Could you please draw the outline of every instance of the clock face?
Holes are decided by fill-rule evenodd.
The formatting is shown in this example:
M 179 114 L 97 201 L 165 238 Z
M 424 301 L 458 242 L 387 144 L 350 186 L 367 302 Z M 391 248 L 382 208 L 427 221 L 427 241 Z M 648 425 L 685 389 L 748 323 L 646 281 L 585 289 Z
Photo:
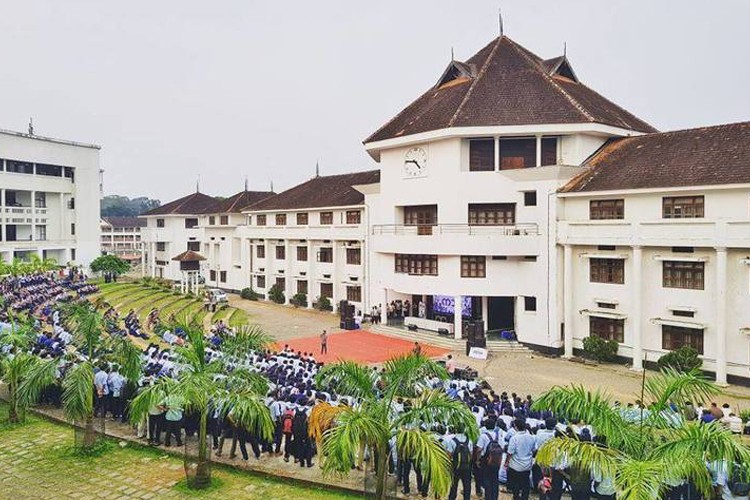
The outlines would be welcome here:
M 405 155 L 403 169 L 404 167 L 404 177 L 422 177 L 427 175 L 427 153 L 422 147 L 415 147 L 408 150 Z

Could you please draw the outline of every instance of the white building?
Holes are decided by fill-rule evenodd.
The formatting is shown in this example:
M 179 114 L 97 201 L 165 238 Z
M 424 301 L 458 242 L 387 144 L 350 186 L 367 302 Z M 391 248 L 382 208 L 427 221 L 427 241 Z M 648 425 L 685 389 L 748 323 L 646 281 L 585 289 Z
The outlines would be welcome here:
M 6 261 L 16 258 L 26 259 L 33 253 L 42 258 L 51 258 L 62 264 L 72 263 L 86 265 L 100 254 L 99 219 L 101 188 L 99 158 L 99 146 L 9 131 L 0 130 L 0 238 L 0 259 Z
M 142 259 L 141 227 L 146 226 L 146 221 L 137 217 L 111 216 L 113 217 L 103 217 L 100 222 L 101 232 L 101 250 L 102 254 L 113 254 L 132 263 L 136 263 Z
M 714 372 L 719 383 L 750 375 L 750 122 L 655 134 L 612 141 L 585 163 L 587 170 L 561 191 L 562 209 L 557 241 L 564 247 L 565 354 L 582 347 L 582 339 L 592 334 L 619 341 L 619 355 L 630 359 L 637 370 L 644 361 L 654 362 L 664 353 L 684 345 L 694 347 L 703 357 L 704 369 Z
M 452 61 L 435 85 L 365 141 L 365 147 L 381 167 L 380 189 L 368 191 L 366 199 L 370 209 L 371 303 L 385 305 L 398 300 L 411 302 L 408 322 L 429 330 L 445 329 L 461 339 L 466 322 L 480 323 L 491 335 L 513 330 L 521 342 L 547 350 L 561 348 L 560 321 L 562 316 L 556 294 L 560 276 L 555 244 L 557 209 L 555 191 L 580 171 L 578 166 L 610 138 L 653 132 L 653 128 L 580 83 L 565 56 L 543 60 L 506 37 L 498 37 L 466 62 Z M 421 315 L 417 304 L 424 302 Z

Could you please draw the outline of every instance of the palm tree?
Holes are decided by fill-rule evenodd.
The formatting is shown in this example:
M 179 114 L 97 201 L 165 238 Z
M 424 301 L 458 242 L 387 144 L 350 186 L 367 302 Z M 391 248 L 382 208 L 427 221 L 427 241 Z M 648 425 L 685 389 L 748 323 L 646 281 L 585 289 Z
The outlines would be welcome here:
M 21 423 L 25 418 L 25 407 L 19 399 L 18 390 L 21 383 L 28 375 L 33 366 L 38 362 L 39 358 L 27 352 L 28 348 L 32 345 L 36 333 L 32 322 L 18 318 L 11 317 L 10 329 L 0 330 L 0 349 L 7 349 L 7 353 L 0 355 L 0 380 L 7 384 L 9 398 L 8 423 Z
M 120 372 L 129 382 L 137 382 L 141 372 L 140 350 L 126 338 L 111 335 L 105 331 L 102 315 L 90 302 L 67 304 L 63 309 L 63 318 L 67 327 L 73 334 L 73 344 L 77 347 L 82 359 L 67 370 L 62 382 L 62 404 L 67 419 L 74 422 L 83 422 L 84 428 L 83 448 L 91 448 L 96 442 L 97 437 L 94 427 L 94 380 L 95 368 L 103 363 L 114 362 L 120 366 Z M 44 388 L 55 383 L 59 362 L 55 359 L 41 361 L 33 366 L 20 386 L 19 395 L 24 404 L 33 404 L 38 401 Z
M 731 469 L 733 463 L 749 463 L 750 451 L 718 422 L 703 424 L 698 421 L 684 421 L 674 408 L 680 408 L 686 401 L 707 400 L 721 393 L 719 387 L 708 381 L 697 371 L 683 373 L 667 368 L 660 373 L 642 382 L 640 401 L 653 401 L 648 408 L 641 407 L 629 413 L 613 405 L 612 399 L 607 393 L 586 391 L 582 386 L 553 387 L 533 404 L 537 409 L 549 409 L 562 418 L 568 419 L 575 418 L 593 426 L 596 434 L 606 438 L 606 446 L 583 441 L 569 437 L 559 437 L 549 440 L 538 452 L 537 461 L 545 466 L 565 460 L 573 468 L 613 479 L 618 498 L 629 500 L 649 500 L 660 497 L 669 488 L 668 484 L 678 484 L 682 481 L 691 481 L 706 498 L 711 498 L 711 477 L 705 463 L 726 461 Z
M 376 499 L 386 499 L 386 476 L 389 452 L 389 440 L 395 435 L 397 449 L 401 455 L 411 457 L 419 464 L 425 481 L 429 481 L 434 492 L 439 495 L 445 494 L 450 487 L 453 475 L 451 459 L 430 430 L 437 425 L 461 428 L 471 440 L 476 440 L 478 433 L 476 421 L 466 404 L 452 399 L 441 389 L 432 389 L 426 384 L 429 378 L 447 379 L 448 375 L 444 368 L 422 354 L 411 354 L 393 358 L 384 363 L 382 372 L 378 373 L 366 366 L 350 361 L 343 361 L 323 367 L 317 375 L 318 387 L 328 387 L 340 394 L 356 398 L 360 403 L 353 406 L 339 406 L 337 412 L 326 412 L 326 418 L 312 419 L 310 433 L 314 437 L 322 432 L 322 454 L 324 474 L 347 474 L 355 464 L 361 448 L 366 446 L 374 452 L 376 476 Z M 399 398 L 410 402 L 403 413 L 396 415 L 392 408 Z M 325 431 L 319 427 L 329 427 Z
M 186 345 L 176 348 L 177 363 L 183 365 L 176 378 L 160 377 L 155 383 L 144 388 L 131 402 L 130 417 L 133 422 L 139 422 L 146 418 L 151 407 L 162 405 L 167 398 L 182 402 L 186 411 L 199 415 L 198 444 L 194 480 L 187 478 L 189 487 L 199 489 L 208 487 L 211 483 L 210 457 L 208 452 L 207 425 L 210 408 L 219 408 L 222 417 L 231 411 L 232 420 L 238 425 L 262 438 L 269 439 L 273 436 L 274 424 L 270 412 L 264 401 L 269 388 L 267 380 L 261 375 L 241 369 L 230 370 L 223 359 L 207 359 L 207 344 L 200 326 L 196 324 L 182 324 L 178 326 L 186 332 Z M 257 328 L 241 329 L 236 338 L 226 341 L 231 353 L 246 353 L 250 350 L 260 350 L 268 345 L 269 337 Z

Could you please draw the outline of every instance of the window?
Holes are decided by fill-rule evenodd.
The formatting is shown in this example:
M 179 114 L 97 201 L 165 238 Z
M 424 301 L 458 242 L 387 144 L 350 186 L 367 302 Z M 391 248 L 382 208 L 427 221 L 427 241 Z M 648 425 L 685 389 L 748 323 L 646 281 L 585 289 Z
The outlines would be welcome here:
M 261 259 L 265 258 L 266 255 L 265 250 L 265 246 L 264 244 L 260 244 L 256 246 L 256 254 L 257 258 Z
M 62 176 L 63 167 L 54 165 L 40 164 L 36 164 L 36 174 L 39 175 L 51 176 L 60 177 Z
M 499 154 L 500 158 L 500 169 L 504 170 L 528 168 L 536 166 L 536 138 L 524 138 L 502 139 L 501 137 Z
M 417 206 L 404 206 L 404 224 L 410 226 L 419 225 L 417 226 L 425 225 L 429 226 L 437 224 L 437 205 L 421 205 Z
M 36 228 L 37 232 L 36 239 L 39 241 L 45 241 L 46 239 L 46 226 L 42 225 L 37 225 Z
M 297 213 L 296 216 L 296 224 L 299 225 L 308 225 L 308 213 Z
M 215 282 L 216 280 L 216 271 L 214 270 L 210 270 L 209 273 L 209 281 Z
M 226 283 L 227 273 L 226 271 L 220 271 L 219 274 L 220 278 L 220 282 Z
M 298 280 L 297 283 L 297 289 L 296 293 L 300 294 L 304 294 L 307 295 L 308 293 L 308 282 L 305 280 Z
M 74 198 L 70 198 L 68 201 L 67 205 L 68 209 L 72 209 L 71 210 L 75 209 L 75 200 Z
M 333 224 L 333 212 L 327 211 L 329 212 L 321 212 L 320 215 L 320 224 L 323 225 L 329 225 Z
M 346 223 L 349 224 L 360 224 L 361 222 L 361 211 L 357 210 L 348 210 L 350 211 L 346 211 Z
M 47 208 L 46 203 L 46 193 L 44 192 L 35 192 L 35 207 L 38 208 Z
M 229 223 L 229 216 L 227 215 L 221 215 L 220 218 L 220 225 L 228 225 Z
M 624 219 L 624 199 L 610 199 L 608 200 L 594 200 L 590 201 L 590 220 Z
M 704 262 L 663 261 L 663 288 L 676 288 L 700 290 L 704 290 Z
M 9 172 L 27 174 L 34 174 L 33 164 L 28 162 L 15 161 L 11 160 L 6 160 L 6 171 Z
M 524 206 L 537 206 L 537 192 L 535 191 L 527 191 L 523 193 L 524 195 Z
M 501 203 L 497 204 L 469 204 L 468 219 L 469 225 L 513 225 L 515 222 L 515 204 L 509 203 Z
M 166 242 L 157 242 L 156 245 L 156 251 L 158 251 L 162 252 L 166 251 Z
M 194 228 L 198 226 L 198 219 L 196 218 L 186 218 L 184 223 L 185 227 L 185 228 L 189 229 Z
M 680 317 L 687 317 L 692 318 L 696 315 L 694 311 L 684 310 L 673 310 L 672 312 L 673 316 Z
M 663 218 L 673 219 L 682 218 L 700 218 L 704 217 L 704 196 L 685 196 L 681 197 L 663 197 Z
M 287 222 L 287 218 L 286 214 L 276 214 L 275 217 L 275 225 L 280 226 L 285 226 Z
M 591 316 L 589 319 L 590 336 L 595 336 L 607 340 L 613 340 L 623 344 L 624 340 L 624 320 L 618 319 L 603 318 Z
M 395 264 L 395 272 L 414 275 L 427 275 L 438 276 L 438 259 L 436 255 L 422 255 L 396 254 L 394 258 Z
M 70 228 L 71 235 L 73 235 L 73 237 L 76 233 L 76 228 L 75 223 L 71 223 Z
M 71 248 L 70 250 L 71 254 L 71 260 L 74 261 L 76 260 L 76 250 L 75 248 Z
M 317 261 L 324 263 L 333 263 L 333 249 L 330 247 L 319 248 L 317 255 Z
M 265 226 L 266 224 L 266 214 L 258 214 L 256 217 L 256 224 L 259 226 Z
M 590 272 L 590 282 L 597 283 L 624 284 L 624 259 L 589 258 Z
M 211 225 L 215 225 L 216 223 L 216 221 L 215 216 L 209 216 L 208 220 L 208 224 Z
M 156 227 L 159 228 L 164 228 L 165 226 L 165 219 L 164 219 L 158 218 L 160 219 L 156 219 Z
M 275 253 L 277 261 L 278 260 L 283 260 L 286 258 L 285 251 L 285 246 L 281 245 L 277 245 L 275 248 Z
M 495 171 L 495 138 L 481 138 L 479 139 L 469 139 L 469 171 Z
M 286 279 L 282 277 L 277 277 L 275 280 L 275 284 L 281 291 L 285 291 L 285 289 Z
M 361 265 L 361 248 L 346 248 L 346 263 L 349 265 Z
M 541 166 L 549 166 L 557 164 L 557 146 L 558 140 L 554 137 L 546 137 L 541 139 Z
M 537 309 L 537 301 L 536 297 L 533 297 L 527 296 L 525 297 L 524 298 L 524 308 L 526 312 L 535 312 Z
M 266 277 L 263 275 L 258 275 L 260 276 L 256 276 L 256 286 L 261 289 L 265 289 L 266 285 Z
M 333 284 L 331 283 L 321 283 L 320 286 L 320 297 L 325 297 L 329 299 L 333 299 Z
M 701 356 L 704 352 L 703 345 L 703 330 L 669 325 L 662 325 L 662 349 L 669 350 L 675 350 L 681 347 L 686 346 L 694 348 Z
M 74 183 L 74 169 L 70 167 L 64 167 L 64 175 L 65 177 L 70 179 L 72 183 L 73 181 Z
M 296 251 L 296 253 L 297 261 L 304 262 L 308 261 L 308 250 L 307 246 L 297 246 Z
M 361 302 L 361 286 L 347 286 L 346 290 L 347 296 L 347 300 L 351 302 Z
M 486 256 L 461 256 L 461 277 L 472 278 L 486 278 Z
M 188 242 L 187 243 L 187 250 L 196 252 L 200 252 L 200 242 L 196 241 L 190 241 Z

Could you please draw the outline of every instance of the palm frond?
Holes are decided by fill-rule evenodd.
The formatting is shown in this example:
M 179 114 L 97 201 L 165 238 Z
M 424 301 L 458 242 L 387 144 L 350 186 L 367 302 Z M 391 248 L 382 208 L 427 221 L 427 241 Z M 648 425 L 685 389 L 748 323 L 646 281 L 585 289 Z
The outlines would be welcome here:
M 72 366 L 66 373 L 62 385 L 63 389 L 62 400 L 64 411 L 68 419 L 74 421 L 83 421 L 87 418 L 93 415 L 94 389 L 94 367 L 88 360 L 79 364 Z
M 651 453 L 652 457 L 673 461 L 687 460 L 691 457 L 698 457 L 702 460 L 710 462 L 724 460 L 741 463 L 750 463 L 750 450 L 727 429 L 718 422 L 714 422 L 707 424 L 696 422 L 687 422 L 683 426 L 673 429 L 664 436 L 664 442 L 653 449 Z
M 651 500 L 660 498 L 666 487 L 665 479 L 670 475 L 665 470 L 661 461 L 647 460 L 638 460 L 627 458 L 619 462 L 617 473 L 615 476 L 615 487 L 617 491 L 617 498 L 632 500 Z
M 403 413 L 396 418 L 393 424 L 395 428 L 406 427 L 417 427 L 424 424 L 430 427 L 434 424 L 439 424 L 449 427 L 454 427 L 462 430 L 472 442 L 476 442 L 479 432 L 475 416 L 464 402 L 452 399 L 443 390 L 427 390 L 415 398 L 410 400 L 411 406 Z
M 614 477 L 616 473 L 618 460 L 623 456 L 618 450 L 601 446 L 595 443 L 582 441 L 566 437 L 556 437 L 547 441 L 537 452 L 536 461 L 545 466 L 555 466 L 564 463 L 591 471 L 599 471 L 603 476 Z
M 449 378 L 446 369 L 429 358 L 421 354 L 412 353 L 392 358 L 384 363 L 384 368 L 382 377 L 385 384 L 385 391 L 392 397 L 415 397 L 426 388 L 425 379 L 436 377 L 442 380 Z
M 136 382 L 142 373 L 141 352 L 135 344 L 128 339 L 119 336 L 110 338 L 108 347 L 111 352 L 112 360 L 120 366 L 120 373 L 127 379 L 132 382 Z
M 357 455 L 362 444 L 367 444 L 380 453 L 387 453 L 387 444 L 389 437 L 388 429 L 384 427 L 381 421 L 369 414 L 361 408 L 344 407 L 342 411 L 338 414 L 334 424 L 331 428 L 324 432 L 321 457 L 323 464 L 322 468 L 325 475 L 334 474 L 347 474 L 355 464 Z
M 320 369 L 316 377 L 316 381 L 319 387 L 330 387 L 337 393 L 350 395 L 356 398 L 360 398 L 365 397 L 373 393 L 376 375 L 371 368 L 353 361 L 340 361 L 333 364 L 327 364 Z
M 43 360 L 35 357 L 36 361 L 30 366 L 26 375 L 19 386 L 19 401 L 26 407 L 36 404 L 39 400 L 44 389 L 56 382 L 57 367 L 58 361 L 53 359 Z
M 341 412 L 346 410 L 347 406 L 334 406 L 326 402 L 320 402 L 313 407 L 308 418 L 308 429 L 310 437 L 317 441 L 321 440 L 325 432 L 332 427 Z
M 432 433 L 415 428 L 401 428 L 396 434 L 396 445 L 400 455 L 413 458 L 420 467 L 424 480 L 429 482 L 431 488 L 437 496 L 441 497 L 448 493 L 452 482 L 453 474 L 451 458 L 441 444 L 437 441 Z
M 267 378 L 259 373 L 243 369 L 236 369 L 229 374 L 226 380 L 226 384 L 229 389 L 233 389 L 243 393 L 247 393 L 262 396 L 267 395 L 269 390 L 269 383 Z M 216 365 L 220 368 L 220 363 Z
M 248 393 L 229 392 L 226 397 L 219 399 L 222 408 L 230 408 L 230 416 L 235 423 L 263 441 L 272 439 L 275 425 L 270 412 L 263 399 L 256 394 Z
M 268 334 L 258 325 L 242 325 L 237 330 L 234 335 L 227 336 L 221 346 L 223 352 L 228 355 L 239 356 L 243 355 L 251 351 L 261 351 L 273 344 L 274 340 L 272 336 Z
M 160 405 L 169 395 L 174 393 L 179 384 L 177 380 L 169 377 L 163 377 L 158 379 L 151 385 L 146 386 L 140 389 L 138 393 L 129 404 L 129 409 L 128 413 L 131 423 L 138 424 L 147 418 L 150 409 Z
M 654 410 L 664 410 L 669 408 L 670 403 L 680 406 L 687 401 L 708 401 L 720 393 L 720 388 L 704 377 L 698 369 L 688 372 L 680 372 L 667 366 L 658 374 L 650 376 L 645 382 L 644 393 L 654 405 Z

